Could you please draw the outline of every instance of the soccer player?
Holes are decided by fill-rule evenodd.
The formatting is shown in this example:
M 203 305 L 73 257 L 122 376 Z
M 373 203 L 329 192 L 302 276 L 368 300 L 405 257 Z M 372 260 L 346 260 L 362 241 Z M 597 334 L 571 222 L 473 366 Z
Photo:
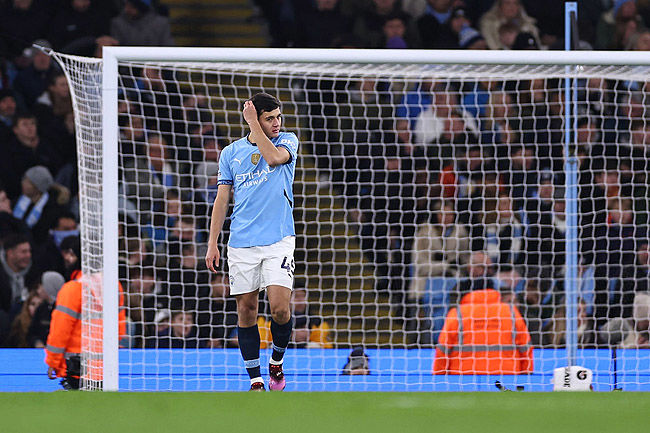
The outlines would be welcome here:
M 293 193 L 292 189 L 298 149 L 298 140 L 294 133 L 281 132 L 282 118 L 279 101 L 270 94 L 258 93 L 244 103 L 243 116 L 250 129 L 249 134 L 225 147 L 220 155 L 217 196 L 214 201 L 206 259 L 207 268 L 216 273 L 220 256 L 217 243 L 227 212 L 231 191 L 234 190 L 234 208 L 231 218 L 231 229 L 228 247 L 228 258 L 230 281 L 230 293 L 236 297 L 238 316 L 238 338 L 241 353 L 251 381 L 251 390 L 265 391 L 260 371 L 260 336 L 257 324 L 259 290 L 266 289 L 272 316 L 271 328 L 273 348 L 269 366 L 269 390 L 283 390 L 286 383 L 282 367 L 284 353 L 289 343 L 292 330 L 290 303 L 295 264 L 294 260 L 295 234 L 293 215 Z

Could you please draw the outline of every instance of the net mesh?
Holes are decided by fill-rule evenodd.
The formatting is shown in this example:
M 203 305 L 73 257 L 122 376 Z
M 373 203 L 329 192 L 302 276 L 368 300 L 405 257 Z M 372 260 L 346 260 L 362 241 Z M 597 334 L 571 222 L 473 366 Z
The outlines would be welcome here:
M 594 370 L 595 389 L 650 387 L 643 349 L 648 345 L 648 253 L 647 238 L 648 184 L 647 67 L 583 67 L 512 65 L 433 65 L 241 63 L 120 62 L 118 79 L 119 115 L 119 275 L 126 292 L 128 347 L 121 355 L 120 389 L 203 390 L 245 389 L 248 381 L 238 352 L 220 349 L 236 346 L 236 306 L 228 294 L 226 251 L 228 221 L 220 241 L 222 257 L 219 274 L 210 274 L 203 264 L 220 150 L 248 132 L 241 116 L 242 102 L 261 90 L 276 95 L 283 102 L 284 129 L 296 132 L 302 144 L 294 182 L 296 233 L 296 289 L 292 302 L 295 326 L 291 366 L 305 371 L 294 378 L 304 390 L 483 390 L 496 375 L 504 382 L 548 390 L 553 368 L 566 365 L 565 340 L 566 244 L 564 78 L 571 78 L 577 90 L 577 115 L 570 137 L 572 153 L 578 157 L 578 302 L 568 310 L 577 316 L 578 363 Z M 74 95 L 80 170 L 84 274 L 101 273 L 101 62 L 61 56 Z M 350 348 L 363 345 L 370 357 L 370 376 L 341 375 Z M 269 307 L 262 295 L 259 322 L 263 349 L 270 348 Z M 84 312 L 84 335 L 93 342 L 92 318 Z M 88 366 L 101 344 L 84 344 Z M 86 289 L 84 307 L 102 308 Z M 363 370 L 362 356 L 350 364 Z

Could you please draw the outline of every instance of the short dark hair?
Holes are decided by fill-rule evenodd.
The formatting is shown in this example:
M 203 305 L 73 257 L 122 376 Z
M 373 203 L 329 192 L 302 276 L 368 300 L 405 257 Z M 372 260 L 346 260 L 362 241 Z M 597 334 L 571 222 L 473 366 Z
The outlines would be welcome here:
M 33 119 L 34 121 L 38 121 L 37 120 L 36 116 L 32 113 L 27 111 L 22 111 L 15 114 L 15 115 L 13 119 L 13 125 L 16 126 L 19 122 L 20 120 L 25 119 Z
M 30 238 L 26 234 L 20 233 L 11 233 L 4 238 L 3 242 L 3 246 L 5 250 L 9 250 L 14 248 L 21 244 L 30 242 Z
M 256 94 L 250 99 L 255 107 L 258 117 L 264 112 L 269 112 L 275 110 L 276 108 L 280 108 L 280 104 L 279 100 L 275 97 L 267 93 L 261 92 Z

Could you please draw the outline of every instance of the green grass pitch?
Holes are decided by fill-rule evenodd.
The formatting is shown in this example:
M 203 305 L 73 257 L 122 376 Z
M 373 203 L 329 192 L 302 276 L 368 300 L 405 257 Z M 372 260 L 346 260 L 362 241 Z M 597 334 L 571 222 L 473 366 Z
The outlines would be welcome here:
M 452 432 L 456 433 L 471 432 L 642 432 L 650 429 L 650 393 L 526 393 L 512 392 L 490 393 L 190 393 L 111 393 L 56 392 L 42 393 L 0 394 L 0 433 L 45 432 L 49 433 L 160 432 L 188 433 L 223 432 L 275 432 L 279 433 L 298 432 L 306 433 L 327 432 L 388 432 L 397 433 Z

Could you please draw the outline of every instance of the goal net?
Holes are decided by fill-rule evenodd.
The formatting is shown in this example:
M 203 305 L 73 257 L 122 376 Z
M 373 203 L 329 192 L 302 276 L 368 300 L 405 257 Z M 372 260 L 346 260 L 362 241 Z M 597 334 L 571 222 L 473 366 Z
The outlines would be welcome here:
M 290 390 L 495 390 L 494 383 L 531 390 L 551 390 L 554 368 L 575 364 L 592 370 L 594 390 L 650 390 L 649 343 L 650 295 L 648 291 L 648 161 L 649 147 L 647 66 L 566 66 L 562 63 L 532 66 L 523 54 L 507 64 L 457 52 L 458 64 L 449 64 L 447 54 L 429 53 L 429 62 L 396 52 L 376 64 L 367 53 L 354 63 L 346 50 L 327 54 L 327 61 L 296 61 L 297 51 L 274 51 L 284 57 L 271 61 L 240 49 L 234 57 L 250 61 L 227 61 L 216 51 L 170 51 L 170 56 L 131 50 L 120 58 L 120 49 L 109 49 L 112 62 L 58 55 L 73 90 L 79 159 L 84 285 L 84 389 L 117 389 L 117 381 L 107 387 L 108 370 L 116 379 L 119 352 L 119 390 L 246 390 L 249 382 L 237 346 L 235 302 L 228 294 L 227 244 L 228 220 L 220 240 L 222 258 L 217 275 L 206 271 L 204 263 L 210 211 L 215 196 L 220 151 L 248 132 L 241 115 L 242 102 L 261 90 L 281 99 L 285 130 L 295 132 L 301 142 L 294 184 L 296 232 L 295 288 L 292 299 L 294 335 L 285 363 Z M 117 285 L 106 278 L 113 275 L 123 286 L 128 334 L 101 344 L 106 327 L 117 333 Z M 263 366 L 270 353 L 269 310 L 261 294 L 259 323 Z

